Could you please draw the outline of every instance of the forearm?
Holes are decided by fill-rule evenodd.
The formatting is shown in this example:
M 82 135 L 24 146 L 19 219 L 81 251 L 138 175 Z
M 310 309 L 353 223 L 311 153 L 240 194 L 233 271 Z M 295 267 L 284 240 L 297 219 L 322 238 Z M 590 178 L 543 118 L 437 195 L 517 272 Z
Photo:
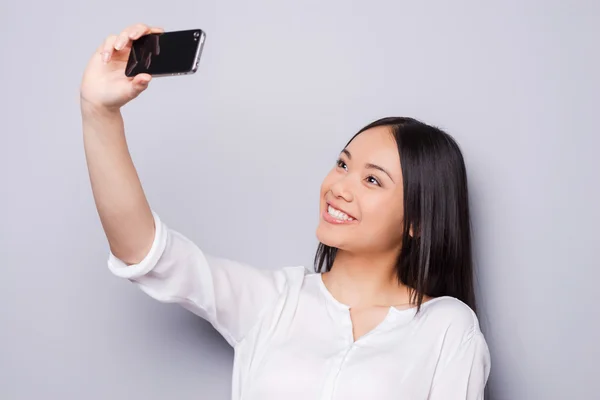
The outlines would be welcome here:
M 128 264 L 135 264 L 142 260 L 151 247 L 155 230 L 153 216 L 128 149 L 124 129 L 123 119 L 120 112 L 88 106 L 83 101 L 82 106 L 83 138 L 86 160 L 94 199 L 101 222 L 113 254 Z

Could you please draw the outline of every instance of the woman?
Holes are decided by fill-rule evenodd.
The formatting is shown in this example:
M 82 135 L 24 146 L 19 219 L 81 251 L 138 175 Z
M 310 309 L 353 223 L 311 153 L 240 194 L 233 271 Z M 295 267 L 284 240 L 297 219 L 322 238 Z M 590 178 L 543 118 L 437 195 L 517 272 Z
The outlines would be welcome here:
M 490 369 L 489 352 L 475 313 L 466 172 L 460 150 L 449 134 L 409 118 L 386 118 L 363 128 L 343 149 L 339 159 L 322 184 L 320 200 L 321 218 L 316 232 L 320 243 L 315 262 L 318 273 L 308 273 L 304 267 L 288 267 L 270 271 L 207 255 L 183 235 L 169 228 L 149 206 L 126 145 L 120 108 L 147 88 L 150 76 L 143 74 L 128 79 L 123 75 L 132 40 L 161 29 L 138 25 L 106 40 L 89 62 L 80 88 L 85 150 L 95 201 L 110 247 L 108 266 L 113 273 L 138 284 L 143 291 L 159 301 L 177 303 L 209 321 L 235 349 L 233 399 L 435 399 L 481 399 Z

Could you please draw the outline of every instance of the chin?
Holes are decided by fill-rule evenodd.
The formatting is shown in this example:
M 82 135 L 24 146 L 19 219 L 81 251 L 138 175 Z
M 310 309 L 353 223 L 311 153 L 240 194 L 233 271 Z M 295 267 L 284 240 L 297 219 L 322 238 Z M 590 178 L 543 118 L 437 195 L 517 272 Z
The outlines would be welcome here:
M 341 248 L 343 247 L 343 238 L 340 237 L 340 232 L 335 232 L 332 228 L 336 227 L 329 226 L 325 221 L 320 221 L 316 231 L 316 235 L 319 242 L 330 247 Z

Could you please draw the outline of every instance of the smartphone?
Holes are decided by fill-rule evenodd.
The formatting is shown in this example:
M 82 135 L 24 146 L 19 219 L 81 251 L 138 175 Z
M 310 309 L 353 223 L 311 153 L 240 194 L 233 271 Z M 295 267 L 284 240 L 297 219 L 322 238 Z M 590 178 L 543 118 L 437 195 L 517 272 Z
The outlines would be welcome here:
M 206 35 L 201 29 L 191 29 L 193 30 L 172 31 L 160 33 L 154 33 L 143 36 L 133 42 L 125 72 L 126 76 L 132 77 L 140 73 L 147 73 L 153 76 L 165 76 L 186 75 L 195 73 L 197 70 Z

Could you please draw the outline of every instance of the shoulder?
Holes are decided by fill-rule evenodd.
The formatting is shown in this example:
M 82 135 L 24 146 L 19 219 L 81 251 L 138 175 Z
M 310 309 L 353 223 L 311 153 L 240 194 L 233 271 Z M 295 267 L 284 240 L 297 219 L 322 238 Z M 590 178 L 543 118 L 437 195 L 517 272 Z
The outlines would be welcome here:
M 273 275 L 274 279 L 278 281 L 288 289 L 286 290 L 300 289 L 304 283 L 305 279 L 311 275 L 311 271 L 310 271 L 304 266 L 285 266 L 270 271 L 269 273 Z
M 450 322 L 467 326 L 471 326 L 478 323 L 478 319 L 474 311 L 466 304 L 457 298 L 449 296 L 442 296 L 423 303 L 421 310 L 423 314 L 446 322 Z
M 446 296 L 433 299 L 423 304 L 420 312 L 417 317 L 419 323 L 444 336 L 445 341 L 452 342 L 457 345 L 467 342 L 478 336 L 482 335 L 478 318 L 474 311 L 466 304 L 458 299 L 450 296 Z
M 440 297 L 424 304 L 417 318 L 417 322 L 423 329 L 423 336 L 428 337 L 430 341 L 427 341 L 436 352 L 438 366 L 443 370 L 449 365 L 454 365 L 456 374 L 464 365 L 464 371 L 472 371 L 472 366 L 476 365 L 478 370 L 485 374 L 485 380 L 489 374 L 490 354 L 488 346 L 480 327 L 478 318 L 473 310 L 463 302 L 453 297 Z
M 284 280 L 291 283 L 297 282 L 302 283 L 306 277 L 312 274 L 310 270 L 304 266 L 284 266 L 286 267 L 281 267 L 271 270 L 272 274 L 279 277 Z
M 291 266 L 275 267 L 259 266 L 250 262 L 233 259 L 212 253 L 201 253 L 202 259 L 209 268 L 213 280 L 237 285 L 239 287 L 252 288 L 259 291 L 274 287 L 278 293 L 289 291 L 292 287 L 300 285 L 309 271 L 303 266 Z

